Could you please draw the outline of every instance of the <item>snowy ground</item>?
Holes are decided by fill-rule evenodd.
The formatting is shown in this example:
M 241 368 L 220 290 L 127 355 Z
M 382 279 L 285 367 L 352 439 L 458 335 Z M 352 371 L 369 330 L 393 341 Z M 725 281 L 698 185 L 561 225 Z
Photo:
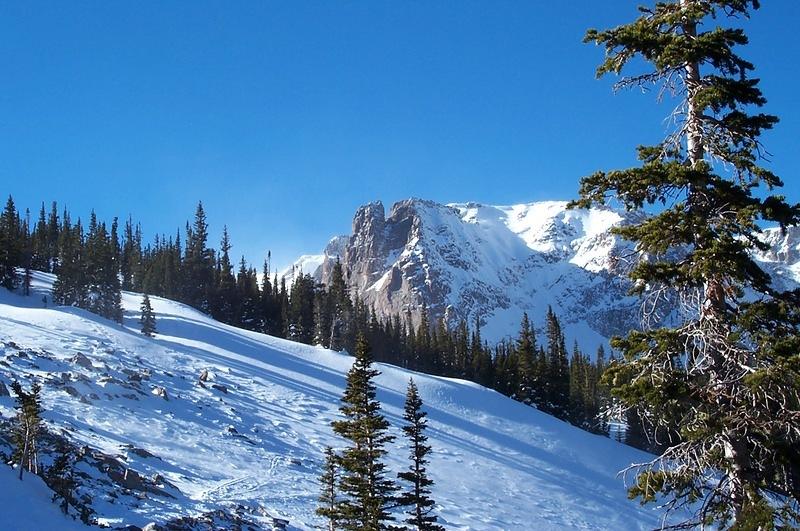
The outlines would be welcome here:
M 343 441 L 332 434 L 329 423 L 339 416 L 338 405 L 352 357 L 223 325 L 179 303 L 152 297 L 159 335 L 151 340 L 138 333 L 139 294 L 124 293 L 125 320 L 124 327 L 74 308 L 43 308 L 42 298 L 53 277 L 36 273 L 36 295 L 23 297 L 0 290 L 0 382 L 44 380 L 45 419 L 53 430 L 65 429 L 75 441 L 120 457 L 130 469 L 148 477 L 158 474 L 177 488 L 173 497 L 151 496 L 131 502 L 99 496 L 92 505 L 110 526 L 142 525 L 237 504 L 263 507 L 263 514 L 289 519 L 291 529 L 311 529 L 321 523 L 314 514 L 323 447 L 343 447 Z M 378 396 L 398 438 L 389 464 L 394 473 L 406 465 L 400 427 L 404 394 L 408 378 L 414 376 L 430 416 L 430 442 L 434 449 L 430 468 L 438 513 L 447 530 L 644 529 L 659 526 L 658 513 L 629 501 L 617 472 L 634 461 L 645 460 L 647 455 L 602 437 L 591 435 L 473 383 L 424 375 L 381 364 Z M 21 491 L 9 470 L 0 466 L 0 499 L 13 494 L 17 506 L 43 507 L 43 486 L 27 479 Z M 18 523 L 19 513 L 0 512 L 0 529 L 44 529 Z M 0 416 L 13 415 L 11 397 L 0 397 Z M 204 369 L 211 375 L 203 387 L 197 381 Z M 151 453 L 143 457 L 130 450 L 131 446 Z M 168 401 L 154 393 L 160 388 L 166 389 Z M 55 506 L 41 508 L 59 518 Z M 82 353 L 91 363 L 77 363 Z M 60 523 L 49 528 L 69 529 Z
M 26 475 L 23 482 L 19 480 L 14 470 L 8 467 L 0 465 L 0 500 L 2 504 L 0 511 L 0 528 L 7 531 L 49 530 L 70 531 L 87 528 L 62 514 L 58 507 L 51 502 L 52 491 L 49 490 L 42 480 L 35 476 Z

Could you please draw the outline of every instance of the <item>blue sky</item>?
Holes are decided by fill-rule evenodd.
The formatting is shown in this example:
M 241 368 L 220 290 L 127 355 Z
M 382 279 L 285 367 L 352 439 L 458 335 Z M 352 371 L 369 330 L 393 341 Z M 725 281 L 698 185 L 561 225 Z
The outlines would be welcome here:
M 224 222 L 229 226 L 236 256 L 242 254 L 258 265 L 270 248 L 276 265 L 284 265 L 301 252 L 319 252 L 330 236 L 349 231 L 352 214 L 359 205 L 379 198 L 386 204 L 415 195 L 443 202 L 472 201 L 500 204 L 575 197 L 579 178 L 597 169 L 631 166 L 636 145 L 660 140 L 672 103 L 656 104 L 654 94 L 611 93 L 612 79 L 594 80 L 594 69 L 602 57 L 602 49 L 580 43 L 586 27 L 610 27 L 633 19 L 638 1 L 452 1 L 46 2 L 0 0 L 0 192 L 12 193 L 19 206 L 37 212 L 41 201 L 57 200 L 84 218 L 92 207 L 104 220 L 116 215 L 143 220 L 146 234 L 173 232 L 192 216 L 197 200 L 205 202 L 215 246 Z M 756 64 L 771 111 L 782 121 L 764 140 L 790 199 L 800 200 L 796 156 L 800 134 L 797 97 L 799 45 L 793 33 L 800 19 L 800 2 L 767 2 L 745 26 L 752 42 L 743 54 Z

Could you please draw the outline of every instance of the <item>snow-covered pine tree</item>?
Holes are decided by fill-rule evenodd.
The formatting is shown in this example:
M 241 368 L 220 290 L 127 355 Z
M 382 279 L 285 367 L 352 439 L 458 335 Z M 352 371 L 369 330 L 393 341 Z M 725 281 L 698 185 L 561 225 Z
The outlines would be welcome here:
M 760 236 L 762 224 L 795 225 L 800 221 L 800 207 L 773 193 L 783 182 L 762 165 L 760 134 L 778 122 L 776 117 L 754 111 L 766 102 L 752 73 L 754 66 L 738 54 L 735 47 L 749 42 L 744 30 L 725 26 L 728 20 L 743 21 L 760 5 L 757 0 L 672 0 L 641 8 L 637 20 L 606 31 L 589 30 L 585 40 L 604 46 L 607 55 L 597 74 L 620 73 L 625 68 L 645 68 L 619 82 L 618 87 L 658 87 L 662 96 L 676 95 L 675 130 L 660 144 L 638 148 L 641 167 L 593 174 L 582 181 L 578 206 L 587 207 L 615 198 L 629 209 L 653 208 L 657 213 L 640 222 L 616 231 L 636 243 L 641 259 L 631 273 L 637 292 L 655 299 L 669 297 L 681 301 L 680 323 L 664 322 L 650 314 L 640 330 L 612 343 L 625 357 L 606 371 L 606 380 L 625 404 L 638 410 L 645 420 L 669 431 L 677 425 L 681 433 L 658 458 L 633 469 L 638 478 L 630 493 L 645 502 L 657 500 L 669 509 L 688 507 L 697 511 L 682 527 L 713 524 L 721 528 L 760 529 L 797 526 L 800 515 L 800 315 L 800 292 L 777 293 L 769 276 L 754 261 L 749 252 L 768 248 Z
M 371 349 L 362 334 L 356 339 L 355 360 L 347 375 L 347 382 L 340 409 L 346 419 L 332 422 L 333 431 L 350 441 L 350 445 L 339 455 L 338 464 L 341 471 L 339 487 L 343 498 L 336 504 L 340 519 L 339 524 L 345 531 L 377 531 L 385 529 L 394 518 L 389 511 L 397 487 L 393 481 L 387 478 L 383 458 L 387 452 L 385 446 L 395 438 L 387 433 L 389 424 L 380 411 L 380 404 L 376 399 L 376 390 L 373 380 L 379 373 L 372 365 Z
M 150 299 L 148 294 L 146 292 L 143 296 L 140 308 L 141 312 L 140 321 L 141 334 L 151 338 L 156 331 L 156 322 L 155 315 L 152 308 Z
M 427 473 L 428 456 L 432 450 L 430 446 L 426 444 L 428 437 L 424 434 L 427 426 L 427 413 L 422 410 L 423 403 L 414 380 L 410 378 L 408 386 L 404 409 L 404 419 L 407 423 L 402 429 L 408 440 L 410 452 L 410 465 L 406 471 L 398 473 L 398 478 L 408 483 L 408 488 L 397 497 L 398 504 L 407 508 L 408 518 L 404 521 L 417 531 L 442 531 L 445 529 L 436 523 L 438 519 L 433 510 L 435 503 L 431 496 L 430 488 L 433 484 Z

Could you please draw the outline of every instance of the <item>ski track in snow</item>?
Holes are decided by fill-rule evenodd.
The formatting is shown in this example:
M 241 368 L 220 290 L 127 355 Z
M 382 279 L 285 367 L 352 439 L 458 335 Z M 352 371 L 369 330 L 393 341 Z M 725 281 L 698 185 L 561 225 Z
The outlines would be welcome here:
M 351 356 L 225 326 L 179 303 L 151 296 L 159 333 L 151 340 L 138 333 L 140 294 L 123 293 L 125 318 L 122 326 L 75 308 L 42 308 L 42 299 L 54 277 L 36 272 L 33 297 L 23 297 L 0 290 L 0 342 L 13 343 L 35 355 L 28 359 L 12 356 L 13 350 L 0 345 L 0 381 L 43 379 L 68 372 L 77 396 L 46 383 L 43 393 L 46 422 L 53 428 L 71 428 L 70 437 L 112 455 L 125 454 L 124 444 L 145 449 L 156 457 L 142 458 L 127 454 L 129 466 L 144 475 L 161 474 L 182 493 L 175 500 L 153 498 L 126 507 L 99 499 L 95 505 L 99 514 L 115 525 L 139 525 L 234 504 L 260 504 L 270 515 L 289 519 L 291 529 L 312 529 L 323 522 L 314 514 L 324 447 L 344 448 L 345 442 L 333 434 L 329 422 L 340 417 L 338 408 Z M 434 450 L 429 468 L 441 523 L 451 530 L 648 529 L 659 525 L 659 512 L 628 501 L 618 471 L 633 462 L 649 459 L 648 455 L 599 436 L 594 436 L 471 382 L 420 374 L 379 363 L 378 396 L 396 439 L 387 463 L 392 475 L 406 467 L 406 450 L 400 429 L 407 381 L 413 375 L 430 416 L 428 435 Z M 1 529 L 23 529 L 12 515 L 0 514 Z M 0 396 L 0 415 L 13 415 L 13 399 Z M 93 364 L 87 367 L 69 361 L 80 352 Z M 0 493 L 9 488 L 10 474 L 0 473 Z M 210 372 L 204 388 L 197 382 L 202 370 Z M 157 386 L 166 389 L 168 401 L 152 393 Z M 23 503 L 40 504 L 42 496 L 28 496 Z

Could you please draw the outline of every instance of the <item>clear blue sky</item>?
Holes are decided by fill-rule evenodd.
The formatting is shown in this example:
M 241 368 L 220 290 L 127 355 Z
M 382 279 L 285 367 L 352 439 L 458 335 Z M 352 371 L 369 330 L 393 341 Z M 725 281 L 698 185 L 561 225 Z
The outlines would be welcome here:
M 41 2 L 1 0 L 0 17 L 0 192 L 12 193 L 20 207 L 37 212 L 41 201 L 57 200 L 84 218 L 92 207 L 105 220 L 115 215 L 143 220 L 146 234 L 173 232 L 192 216 L 197 200 L 205 202 L 215 247 L 224 222 L 230 227 L 236 257 L 243 253 L 257 265 L 271 248 L 277 265 L 284 265 L 301 252 L 318 252 L 332 235 L 348 232 L 353 212 L 360 204 L 381 198 L 386 204 L 412 196 L 447 202 L 468 200 L 498 204 L 574 197 L 580 177 L 597 169 L 630 166 L 636 145 L 660 139 L 671 104 L 657 105 L 653 94 L 611 94 L 611 79 L 593 79 L 602 49 L 580 43 L 586 27 L 606 27 L 631 21 L 641 0 L 501 1 L 291 1 Z M 769 107 L 782 121 L 764 140 L 774 159 L 771 167 L 785 179 L 790 200 L 800 200 L 796 158 L 800 136 L 798 89 L 800 1 L 766 1 L 746 27 L 752 43 L 743 54 L 757 65 Z

